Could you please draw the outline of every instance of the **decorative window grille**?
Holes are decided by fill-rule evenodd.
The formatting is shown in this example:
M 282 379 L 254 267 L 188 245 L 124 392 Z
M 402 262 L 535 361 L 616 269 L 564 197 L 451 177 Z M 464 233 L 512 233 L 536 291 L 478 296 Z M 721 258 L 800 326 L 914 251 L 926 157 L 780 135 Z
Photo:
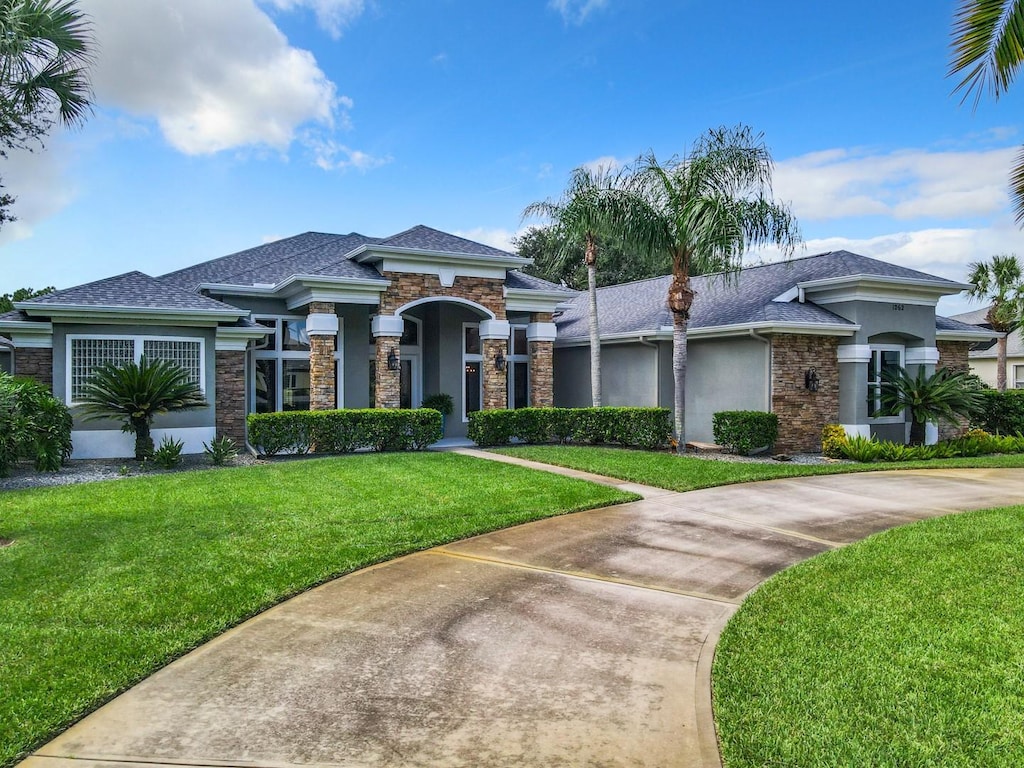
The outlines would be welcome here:
M 122 364 L 134 360 L 134 344 L 132 339 L 106 339 L 79 338 L 71 340 L 71 400 L 79 400 L 82 394 L 82 389 L 95 370 L 106 363 Z
M 144 354 L 150 359 L 169 360 L 187 371 L 191 380 L 204 388 L 202 340 L 136 337 L 69 337 L 68 386 L 70 402 L 81 400 L 84 385 L 99 367 L 107 363 L 118 365 L 133 361 L 137 363 Z
M 188 372 L 191 381 L 202 388 L 203 384 L 201 377 L 201 344 L 197 341 L 186 341 L 155 339 L 145 339 L 143 343 L 143 354 L 150 359 L 169 360 Z

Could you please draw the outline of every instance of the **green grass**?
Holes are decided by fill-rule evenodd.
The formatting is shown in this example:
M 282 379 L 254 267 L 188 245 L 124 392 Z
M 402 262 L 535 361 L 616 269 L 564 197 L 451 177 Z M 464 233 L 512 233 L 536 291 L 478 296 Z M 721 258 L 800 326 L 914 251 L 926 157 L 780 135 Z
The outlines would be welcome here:
M 913 462 L 860 464 L 844 463 L 825 465 L 801 465 L 783 462 L 753 463 L 718 461 L 675 455 L 668 452 L 652 452 L 614 448 L 565 446 L 525 446 L 499 449 L 496 452 L 531 460 L 585 471 L 642 484 L 681 492 L 727 484 L 792 477 L 870 471 L 916 469 L 1024 467 L 1024 455 L 1001 455 Z
M 1024 532 L 1024 506 L 942 517 L 898 528 L 800 564 L 770 579 L 748 598 L 723 633 L 713 665 L 713 688 L 716 719 L 726 768 L 773 766 L 1024 766 Z
M 15 541 L 0 550 L 0 765 L 11 764 L 79 717 L 200 643 L 287 597 L 343 573 L 425 547 L 531 520 L 636 498 L 612 489 L 530 470 L 448 454 L 388 454 L 277 463 L 267 466 L 145 477 L 56 488 L 0 492 L 0 535 Z

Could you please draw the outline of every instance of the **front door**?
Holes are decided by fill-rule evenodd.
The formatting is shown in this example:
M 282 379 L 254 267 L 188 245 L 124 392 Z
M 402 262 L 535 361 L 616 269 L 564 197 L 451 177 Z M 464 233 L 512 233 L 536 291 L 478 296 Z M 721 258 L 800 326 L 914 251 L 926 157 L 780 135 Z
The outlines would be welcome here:
M 420 359 L 418 353 L 407 352 L 403 347 L 400 357 L 400 400 L 399 407 L 404 409 L 417 408 L 421 405 L 422 398 L 420 371 Z

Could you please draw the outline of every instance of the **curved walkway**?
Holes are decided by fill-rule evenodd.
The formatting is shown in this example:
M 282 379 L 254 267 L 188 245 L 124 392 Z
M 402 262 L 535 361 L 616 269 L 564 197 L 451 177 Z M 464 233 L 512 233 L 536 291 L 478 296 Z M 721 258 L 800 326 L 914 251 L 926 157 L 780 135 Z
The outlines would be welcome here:
M 1024 472 L 1017 470 L 933 470 L 812 477 L 723 487 L 680 494 L 541 465 L 530 465 L 639 491 L 643 501 L 532 523 L 422 552 L 344 577 L 283 603 L 180 659 L 86 718 L 23 762 L 26 768 L 144 765 L 273 767 L 310 766 L 719 766 L 710 705 L 710 661 L 719 631 L 748 592 L 773 573 L 813 555 L 897 525 L 957 511 L 1012 504 L 1024 500 Z M 523 462 L 491 454 L 463 451 L 495 460 Z

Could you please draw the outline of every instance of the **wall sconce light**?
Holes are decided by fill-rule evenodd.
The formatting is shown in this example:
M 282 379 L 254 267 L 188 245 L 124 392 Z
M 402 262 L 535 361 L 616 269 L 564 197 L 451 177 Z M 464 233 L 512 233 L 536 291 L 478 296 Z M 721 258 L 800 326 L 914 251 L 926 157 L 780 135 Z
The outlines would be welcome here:
M 389 371 L 395 371 L 399 369 L 400 365 L 398 357 L 394 348 L 391 348 L 388 353 L 387 362 L 387 366 Z
M 805 388 L 812 392 L 818 392 L 820 381 L 815 367 L 810 367 L 805 373 Z
M 495 368 L 499 371 L 504 371 L 506 367 L 506 360 L 503 352 L 500 349 L 495 356 L 494 360 Z

